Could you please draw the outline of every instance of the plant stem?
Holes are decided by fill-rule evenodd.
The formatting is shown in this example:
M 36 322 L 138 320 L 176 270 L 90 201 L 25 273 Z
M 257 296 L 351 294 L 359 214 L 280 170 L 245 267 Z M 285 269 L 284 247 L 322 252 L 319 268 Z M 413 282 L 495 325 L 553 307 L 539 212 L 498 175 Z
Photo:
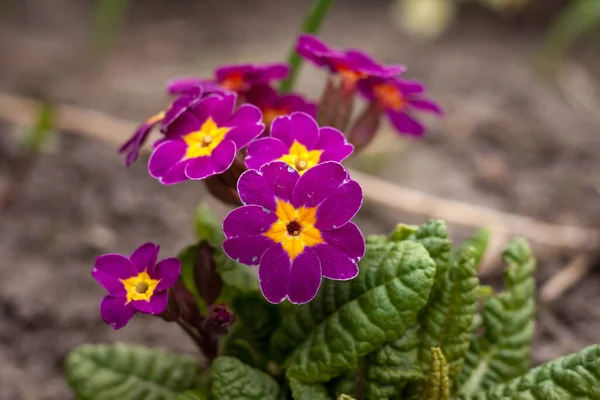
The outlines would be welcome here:
M 314 0 L 312 7 L 306 16 L 303 23 L 301 31 L 303 33 L 313 33 L 317 32 L 327 13 L 333 1 L 334 0 Z M 292 89 L 302 63 L 302 59 L 295 50 L 295 43 L 291 50 L 288 60 L 291 69 L 288 77 L 281 83 L 280 90 L 282 92 L 288 92 Z

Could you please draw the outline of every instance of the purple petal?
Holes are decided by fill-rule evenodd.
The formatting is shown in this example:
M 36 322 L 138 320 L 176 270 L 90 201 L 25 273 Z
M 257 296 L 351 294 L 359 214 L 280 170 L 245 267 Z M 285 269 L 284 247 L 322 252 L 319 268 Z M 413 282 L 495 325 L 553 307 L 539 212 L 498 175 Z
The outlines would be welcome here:
M 275 195 L 271 187 L 265 178 L 257 170 L 247 170 L 239 178 L 237 187 L 240 199 L 244 205 L 256 205 L 264 207 L 268 210 L 275 211 L 276 207 L 276 200 Z
M 132 304 L 126 304 L 126 297 L 116 297 L 108 295 L 101 300 L 100 309 L 101 316 L 105 323 L 112 326 L 114 330 L 120 329 L 128 323 L 135 314 L 135 310 Z
M 289 66 L 284 63 L 272 63 L 268 64 L 258 65 L 257 70 L 261 72 L 254 75 L 250 83 L 266 83 L 272 80 L 281 80 L 286 78 L 289 73 Z
M 308 114 L 300 112 L 295 112 L 291 114 L 278 117 L 274 120 L 271 126 L 271 136 L 279 139 L 289 148 L 296 141 L 305 146 L 310 150 L 314 149 L 319 137 L 319 127 L 315 120 Z
M 174 168 L 169 169 L 163 176 L 159 178 L 159 182 L 164 185 L 171 185 L 183 182 L 189 179 L 185 174 L 185 170 L 186 166 L 189 162 L 188 160 L 177 163 L 172 167 Z
M 298 172 L 287 164 L 281 161 L 273 161 L 264 165 L 260 168 L 260 172 L 265 179 L 275 195 L 278 198 L 289 203 L 292 202 L 293 195 L 295 186 L 300 178 L 300 176 Z
M 174 110 L 169 113 L 170 114 L 166 124 L 161 128 L 161 132 L 165 134 L 167 138 L 174 139 L 181 137 L 191 132 L 199 130 L 201 125 L 196 115 L 187 108 L 184 112 L 178 113 L 182 110 Z M 191 107 L 195 107 L 193 104 Z
M 237 110 L 231 117 L 227 123 L 223 126 L 232 127 L 239 125 L 250 125 L 258 123 L 262 120 L 262 115 L 260 110 L 257 106 L 250 104 L 242 104 Z
M 123 284 L 119 279 L 114 277 L 107 273 L 96 269 L 91 272 L 92 277 L 105 288 L 110 295 L 115 296 L 126 296 L 126 290 Z
M 261 109 L 274 107 L 279 95 L 275 89 L 270 86 L 266 84 L 259 84 L 251 87 L 245 94 L 245 96 L 248 102 L 260 108 Z
M 160 280 L 155 290 L 161 291 L 165 290 L 174 285 L 177 280 L 179 279 L 181 267 L 181 263 L 179 259 L 175 258 L 168 258 L 162 260 L 156 264 L 154 274 L 154 278 Z
M 210 157 L 213 165 L 215 173 L 219 174 L 226 171 L 229 167 L 233 164 L 237 150 L 235 143 L 230 140 L 223 140 L 212 152 Z
M 139 155 L 140 149 L 147 139 L 151 131 L 158 122 L 161 120 L 159 119 L 150 123 L 148 121 L 138 127 L 138 128 L 131 138 L 125 143 L 121 147 L 119 150 L 119 153 L 127 152 L 125 162 L 125 167 L 129 166 L 136 161 Z
M 167 305 L 168 301 L 168 291 L 155 291 L 151 297 L 149 301 L 143 300 L 134 300 L 130 302 L 136 310 L 143 313 L 156 315 L 162 313 L 165 309 Z
M 316 216 L 317 220 L 315 227 L 321 230 L 326 230 L 335 229 L 347 223 L 356 215 L 362 204 L 363 198 L 361 186 L 356 181 L 350 180 L 339 187 L 324 200 L 318 207 Z
M 237 65 L 231 65 L 219 67 L 215 72 L 215 76 L 217 81 L 221 82 L 225 80 L 233 75 L 243 75 L 247 74 L 256 68 L 251 64 L 239 64 Z
M 444 114 L 441 108 L 436 102 L 428 99 L 409 99 L 408 103 L 413 107 L 421 111 L 434 113 L 435 114 L 440 115 Z
M 330 127 L 324 127 L 320 129 L 319 141 L 314 148 L 324 150 L 320 157 L 320 162 L 333 161 L 341 162 L 353 152 L 354 146 L 347 142 L 343 134 L 337 129 Z
M 417 81 L 401 79 L 396 78 L 392 80 L 405 96 L 416 94 L 422 94 L 425 90 L 425 86 L 421 83 Z
M 199 130 L 202 124 L 211 116 L 214 120 L 213 112 L 223 100 L 224 96 L 217 94 L 212 94 L 208 96 L 203 98 L 190 108 L 190 112 L 194 115 L 198 122 L 198 127 L 194 131 Z M 231 114 L 227 116 L 228 119 Z M 228 105 L 229 103 L 223 104 Z
M 424 134 L 425 130 L 424 126 L 419 122 L 406 113 L 401 111 L 399 112 L 395 112 L 388 109 L 387 114 L 390 119 L 390 121 L 399 132 L 403 134 L 408 134 L 417 136 L 421 136 Z
M 258 169 L 263 165 L 271 161 L 276 160 L 288 152 L 288 149 L 282 141 L 276 138 L 270 137 L 266 137 L 254 141 L 248 145 L 247 154 L 245 161 L 247 167 L 253 169 Z
M 137 271 L 136 267 L 131 260 L 124 256 L 119 254 L 105 254 L 96 258 L 93 270 L 96 270 L 118 279 L 126 279 L 136 275 Z
M 273 241 L 267 237 L 262 235 L 255 236 L 239 237 L 227 239 L 223 242 L 223 249 L 226 255 L 237 262 L 247 265 L 258 265 L 265 251 L 274 245 Z
M 275 244 L 267 249 L 261 257 L 258 272 L 259 285 L 267 301 L 274 304 L 279 303 L 287 297 L 289 280 L 290 280 L 291 264 L 289 257 L 287 253 L 280 244 Z
M 299 36 L 297 41 L 296 50 L 300 56 L 309 60 L 319 66 L 327 65 L 323 59 L 322 55 L 335 51 L 330 48 L 323 42 L 316 37 L 311 35 L 304 34 Z
M 277 221 L 277 217 L 274 212 L 271 212 L 258 205 L 247 205 L 235 209 L 228 213 L 223 222 L 223 232 L 227 238 L 238 237 L 243 237 L 260 235 L 269 230 L 273 223 Z
M 192 107 L 198 102 L 200 101 L 202 93 L 202 88 L 199 87 L 194 90 L 181 96 L 173 102 L 171 106 L 167 110 L 163 119 L 161 130 L 164 133 L 168 131 L 171 135 L 178 135 L 171 129 L 171 125 L 181 117 Z M 197 120 L 192 113 L 188 113 L 183 119 L 176 130 L 181 134 L 186 129 L 193 129 L 197 123 Z
M 322 231 L 321 234 L 324 241 L 330 246 L 339 249 L 351 259 L 357 262 L 361 258 L 364 256 L 365 250 L 365 241 L 363 236 L 358 227 L 354 223 L 350 222 L 340 228 L 329 231 Z
M 288 297 L 291 303 L 298 304 L 306 303 L 313 299 L 317 293 L 321 283 L 322 277 L 320 260 L 313 249 L 306 247 L 303 252 L 294 259 L 292 264 L 288 288 Z
M 302 206 L 307 207 L 315 207 L 336 191 L 335 190 L 349 179 L 349 175 L 342 165 L 336 162 L 329 161 L 318 165 L 307 170 L 299 179 L 293 191 L 292 204 L 297 208 Z
M 198 180 L 203 179 L 216 174 L 214 166 L 211 160 L 211 156 L 203 156 L 188 160 L 187 164 L 185 168 L 185 176 L 190 179 Z
M 261 122 L 258 122 L 254 124 L 247 124 L 235 126 L 231 130 L 226 133 L 225 139 L 232 141 L 235 143 L 238 149 L 241 149 L 250 143 L 254 139 L 260 136 L 265 129 L 265 125 Z M 242 107 L 255 107 L 247 104 Z
M 186 144 L 180 140 L 170 140 L 164 142 L 155 149 L 150 158 L 148 164 L 148 171 L 151 176 L 158 179 L 164 175 L 182 159 L 186 152 Z
M 157 260 L 158 252 L 159 254 L 160 247 L 153 243 L 149 242 L 140 246 L 131 254 L 130 259 L 136 267 L 138 273 L 146 270 L 150 273 L 152 273 Z
M 276 106 L 277 108 L 281 108 L 291 113 L 297 111 L 303 112 L 309 115 L 314 118 L 316 118 L 317 108 L 316 104 L 308 101 L 303 97 L 299 95 L 295 94 L 288 94 L 284 95 L 281 95 L 278 100 Z
M 321 264 L 322 274 L 325 278 L 336 280 L 347 280 L 355 278 L 359 271 L 357 263 L 359 260 L 353 261 L 342 251 L 326 244 L 321 244 L 312 248 L 319 258 Z
M 215 105 L 211 113 L 211 116 L 214 121 L 219 127 L 226 126 L 231 117 L 234 110 L 237 97 L 237 94 L 231 93 L 221 97 L 219 101 Z

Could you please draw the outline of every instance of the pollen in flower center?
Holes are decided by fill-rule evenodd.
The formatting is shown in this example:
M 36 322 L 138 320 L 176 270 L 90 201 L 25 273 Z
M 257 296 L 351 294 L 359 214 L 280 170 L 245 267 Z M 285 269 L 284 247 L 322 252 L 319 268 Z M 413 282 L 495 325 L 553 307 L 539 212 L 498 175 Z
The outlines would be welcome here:
M 141 281 L 137 283 L 135 287 L 136 292 L 140 294 L 144 294 L 148 291 L 149 287 L 149 285 L 148 283 L 144 281 Z
M 214 149 L 220 143 L 224 140 L 225 136 L 230 129 L 226 127 L 218 127 L 214 120 L 210 116 L 202 125 L 198 131 L 194 131 L 183 136 L 183 139 L 187 146 L 186 152 L 184 158 L 189 159 L 210 155 Z
M 398 88 L 392 85 L 388 84 L 379 84 L 374 87 L 373 92 L 375 97 L 379 102 L 382 106 L 398 111 L 402 109 L 406 103 L 404 97 Z
M 139 300 L 149 301 L 153 294 L 157 286 L 160 281 L 156 279 L 151 278 L 147 271 L 144 270 L 137 275 L 126 279 L 122 279 L 121 282 L 126 292 L 127 302 Z
M 289 150 L 289 154 L 284 154 L 279 160 L 286 163 L 298 171 L 301 175 L 305 172 L 319 163 L 323 150 L 309 150 L 303 145 L 296 141 L 295 140 Z
M 302 207 L 296 208 L 291 204 L 278 199 L 275 213 L 278 220 L 274 222 L 267 232 L 264 233 L 265 236 L 280 244 L 292 260 L 304 251 L 304 247 L 310 247 L 315 246 L 324 242 L 319 229 L 315 227 L 317 220 L 317 207 L 308 208 Z

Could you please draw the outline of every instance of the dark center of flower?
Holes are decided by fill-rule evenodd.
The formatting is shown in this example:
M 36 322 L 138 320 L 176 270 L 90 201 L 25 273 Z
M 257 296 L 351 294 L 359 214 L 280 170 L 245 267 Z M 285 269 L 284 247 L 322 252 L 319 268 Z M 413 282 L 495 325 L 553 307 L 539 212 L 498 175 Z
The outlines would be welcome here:
M 294 236 L 298 236 L 300 233 L 302 229 L 302 226 L 296 221 L 291 221 L 287 226 L 287 231 L 289 235 Z
M 149 287 L 148 283 L 144 281 L 141 281 L 137 283 L 135 287 L 135 291 L 140 294 L 144 294 L 148 291 Z
M 297 171 L 303 171 L 307 168 L 308 164 L 307 160 L 303 158 L 296 160 L 295 165 Z

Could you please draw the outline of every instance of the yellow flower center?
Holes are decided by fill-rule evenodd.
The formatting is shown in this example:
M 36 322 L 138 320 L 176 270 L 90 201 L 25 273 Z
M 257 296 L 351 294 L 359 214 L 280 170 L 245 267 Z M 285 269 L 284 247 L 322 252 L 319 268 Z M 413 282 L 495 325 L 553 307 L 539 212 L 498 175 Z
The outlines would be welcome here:
M 134 300 L 140 300 L 149 301 L 153 294 L 159 282 L 159 280 L 152 279 L 145 270 L 133 277 L 121 280 L 121 281 L 126 291 L 127 303 L 128 303 Z
M 220 142 L 221 143 L 230 128 L 223 127 L 219 128 L 210 116 L 201 126 L 200 130 L 192 132 L 183 136 L 183 139 L 187 145 L 187 149 L 185 154 L 184 159 L 191 159 L 210 155 Z
M 289 150 L 289 153 L 282 156 L 279 160 L 286 163 L 296 170 L 302 175 L 307 170 L 317 165 L 324 150 L 313 150 L 309 151 L 306 147 L 295 140 Z
M 402 109 L 406 103 L 406 102 L 401 92 L 395 86 L 388 84 L 379 84 L 374 87 L 373 91 L 375 97 L 382 106 L 398 111 Z
M 284 249 L 292 260 L 304 251 L 304 247 L 311 247 L 324 242 L 320 232 L 315 226 L 317 207 L 308 208 L 302 207 L 296 209 L 290 204 L 281 200 L 277 200 L 276 215 L 278 218 L 264 235 L 276 242 L 281 244 Z
M 238 73 L 235 73 L 230 75 L 221 82 L 221 85 L 225 88 L 229 90 L 238 92 L 246 88 L 247 85 L 242 74 Z

